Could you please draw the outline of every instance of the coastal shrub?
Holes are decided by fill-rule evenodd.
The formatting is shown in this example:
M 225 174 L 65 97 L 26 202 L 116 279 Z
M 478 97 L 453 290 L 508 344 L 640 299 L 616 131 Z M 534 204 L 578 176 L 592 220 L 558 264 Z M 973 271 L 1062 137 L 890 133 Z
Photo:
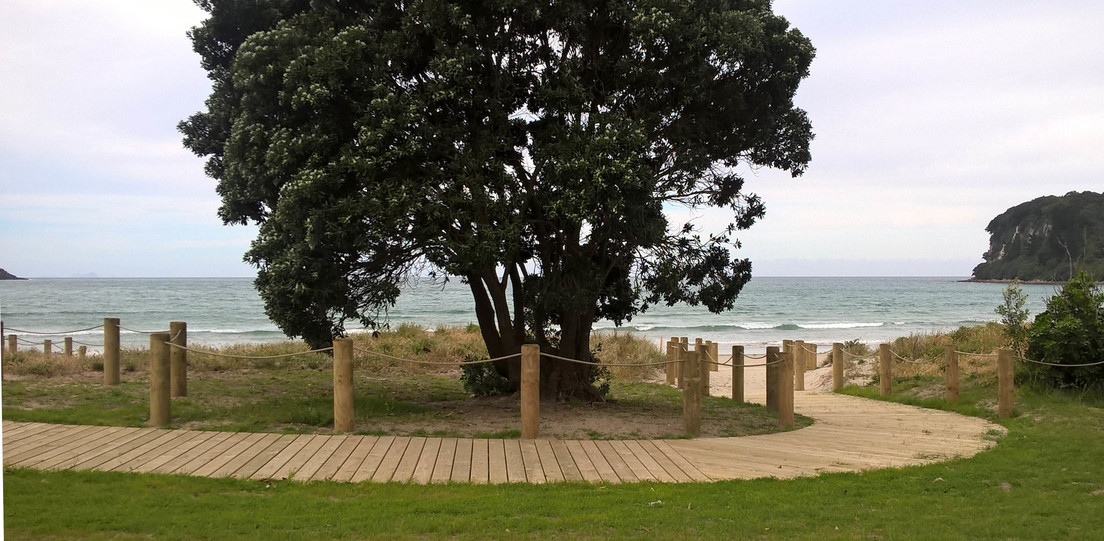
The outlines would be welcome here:
M 996 322 L 988 322 L 982 325 L 962 326 L 946 335 L 946 339 L 949 344 L 953 344 L 956 349 L 960 351 L 983 354 L 991 353 L 997 348 L 1002 347 L 1008 342 L 1005 335 L 1004 326 Z
M 995 312 L 1001 316 L 1000 322 L 1004 328 L 1004 332 L 1009 341 L 1009 346 L 1021 353 L 1026 349 L 1027 335 L 1027 321 L 1030 314 L 1025 307 L 1027 296 L 1019 285 L 1019 281 L 1014 280 L 1002 291 L 1003 303 L 996 308 Z
M 500 375 L 491 363 L 462 365 L 460 378 L 465 391 L 476 397 L 483 397 L 504 395 L 512 392 L 512 386 L 508 378 Z M 465 361 L 472 362 L 479 361 L 480 357 L 469 357 Z
M 1028 342 L 1027 355 L 1029 359 L 1060 365 L 1082 365 L 1104 361 L 1104 294 L 1087 273 L 1081 271 L 1046 302 L 1046 309 L 1037 316 L 1027 335 Z M 1026 363 L 1030 366 L 1026 370 L 1036 382 L 1049 387 L 1075 387 L 1079 388 L 1098 387 L 1104 384 L 1104 365 L 1074 367 L 1070 366 L 1048 366 Z

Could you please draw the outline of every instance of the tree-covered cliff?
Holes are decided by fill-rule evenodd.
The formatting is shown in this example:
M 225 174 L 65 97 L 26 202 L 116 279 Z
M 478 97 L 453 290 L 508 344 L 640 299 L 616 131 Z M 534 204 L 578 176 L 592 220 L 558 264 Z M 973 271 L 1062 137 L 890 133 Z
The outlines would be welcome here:
M 1086 270 L 1095 280 L 1104 280 L 1104 194 L 1091 192 L 1070 192 L 1063 196 L 1046 196 L 1012 207 L 992 220 L 985 229 L 991 234 L 989 250 L 983 255 L 984 261 L 973 269 L 973 277 L 979 280 L 1033 280 L 1066 281 L 1078 270 Z

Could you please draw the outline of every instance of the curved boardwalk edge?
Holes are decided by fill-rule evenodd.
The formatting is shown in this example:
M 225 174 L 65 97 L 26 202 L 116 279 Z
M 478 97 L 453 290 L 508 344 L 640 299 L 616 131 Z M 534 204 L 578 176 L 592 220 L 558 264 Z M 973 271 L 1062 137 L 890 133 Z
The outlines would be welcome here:
M 502 440 L 381 436 L 265 434 L 3 422 L 3 465 L 48 470 L 63 469 L 175 474 L 236 478 L 430 483 L 449 482 L 489 483 L 578 481 L 583 482 L 693 482 L 766 477 L 787 478 L 839 471 L 854 471 L 923 464 L 974 455 L 996 444 L 989 435 L 1004 428 L 988 421 L 952 413 L 828 393 L 797 392 L 795 410 L 816 420 L 812 426 L 791 432 L 736 438 L 703 438 L 692 440 Z

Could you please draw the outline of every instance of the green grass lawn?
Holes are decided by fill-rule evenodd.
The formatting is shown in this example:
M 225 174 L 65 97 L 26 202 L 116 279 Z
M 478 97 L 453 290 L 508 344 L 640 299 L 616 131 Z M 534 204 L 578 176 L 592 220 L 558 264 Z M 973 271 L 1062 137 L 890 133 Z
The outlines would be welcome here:
M 782 481 L 772 479 L 695 484 L 586 485 L 582 484 L 477 486 L 462 484 L 433 485 L 309 483 L 198 479 L 175 476 L 82 472 L 44 472 L 14 469 L 4 471 L 4 533 L 11 539 L 251 538 L 272 539 L 457 537 L 462 538 L 642 538 L 889 539 L 1094 539 L 1104 531 L 1104 400 L 1073 393 L 1018 391 L 1015 418 L 1000 422 L 1010 430 L 994 449 L 968 459 L 926 466 Z M 911 378 L 896 385 L 897 401 L 919 403 L 991 417 L 996 390 L 988 385 L 963 385 L 962 399 L 955 405 L 907 396 L 941 383 L 935 379 Z M 870 395 L 870 389 L 848 388 L 850 394 Z

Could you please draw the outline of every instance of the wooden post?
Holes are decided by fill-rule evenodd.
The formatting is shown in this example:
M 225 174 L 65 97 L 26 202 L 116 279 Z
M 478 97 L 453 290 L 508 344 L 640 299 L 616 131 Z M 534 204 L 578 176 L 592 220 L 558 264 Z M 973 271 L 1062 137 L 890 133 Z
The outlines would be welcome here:
M 678 361 L 670 365 L 673 375 L 673 383 L 681 389 L 681 377 L 682 365 Z M 678 337 L 671 337 L 672 349 L 672 354 L 671 361 L 677 361 L 679 358 L 680 341 Z
M 844 361 L 843 344 L 837 342 L 832 345 L 832 369 L 833 391 L 839 391 L 845 385 L 844 374 Z
M 948 344 L 945 348 L 945 357 L 946 397 L 946 401 L 951 402 L 957 401 L 959 397 L 959 368 L 957 352 L 953 344 Z
M 675 364 L 676 357 L 675 342 L 674 340 L 669 340 L 666 344 L 665 359 L 667 363 L 665 367 L 666 384 L 673 385 L 677 384 L 677 364 Z
M 889 396 L 892 392 L 892 368 L 891 363 L 892 361 L 890 347 L 889 343 L 883 343 L 879 345 L 879 374 L 880 396 Z
M 784 354 L 780 379 L 782 382 L 779 395 L 779 421 L 782 426 L 791 427 L 795 425 L 794 414 L 794 385 L 786 383 L 794 380 L 795 359 L 799 357 L 798 350 L 791 350 L 789 354 Z
M 103 326 L 104 335 L 103 339 L 104 347 L 103 353 L 104 369 L 104 385 L 118 385 L 120 382 L 120 349 L 119 326 L 120 322 L 118 318 L 105 318 Z
M 340 338 L 333 341 L 334 366 L 333 371 L 334 403 L 334 432 L 351 432 L 354 428 L 354 403 L 353 370 L 352 366 L 353 358 L 353 341 L 349 338 Z
M 702 351 L 699 339 L 694 350 L 686 354 L 685 373 L 685 386 L 683 390 L 683 419 L 685 432 L 692 437 L 700 436 L 701 410 L 701 374 L 708 371 L 703 370 L 700 362 Z
M 170 352 L 171 378 L 171 397 L 182 397 L 187 396 L 187 349 L 187 322 L 170 322 L 170 340 L 173 345 Z
M 807 343 L 805 348 L 808 348 L 806 358 L 807 362 L 806 367 L 806 371 L 818 369 L 818 345 L 814 343 Z
M 744 365 L 744 346 L 734 345 L 731 350 L 732 378 L 732 400 L 739 403 L 745 402 L 744 397 L 745 377 L 743 365 Z
M 149 424 L 154 427 L 163 426 L 170 422 L 171 414 L 171 407 L 169 382 L 170 376 L 168 342 L 170 338 L 169 333 L 151 333 L 150 338 L 150 413 Z
M 73 339 L 70 337 L 64 337 L 64 355 L 67 357 L 73 357 Z
M 806 359 L 805 342 L 802 340 L 796 340 L 794 343 L 793 357 L 794 375 L 794 389 L 800 391 L 805 391 L 805 375 Z
M 523 344 L 521 354 L 521 439 L 535 439 L 539 437 L 540 383 L 540 349 L 538 344 Z
M 50 357 L 52 353 L 52 341 L 49 339 L 44 339 L 43 344 L 43 351 L 46 357 Z
M 794 345 L 795 344 L 794 340 L 783 340 L 783 344 L 781 352 L 783 354 L 792 356 L 795 348 Z M 780 381 L 779 391 L 783 390 L 782 385 L 787 385 L 790 387 L 794 387 L 794 382 L 792 377 L 793 373 L 791 371 L 791 379 L 784 381 L 786 382 Z M 779 379 L 785 375 L 781 373 L 782 368 L 780 365 L 779 370 Z
M 777 413 L 779 410 L 778 405 L 779 389 L 781 382 L 780 372 L 783 368 L 778 364 L 774 364 L 779 360 L 780 354 L 778 346 L 770 346 L 766 348 L 766 406 L 768 410 Z
M 680 359 L 682 359 L 682 363 L 679 368 L 680 372 L 679 373 L 680 378 L 679 383 L 679 389 L 683 389 L 683 385 L 686 385 L 686 374 L 682 373 L 682 372 L 686 372 L 688 366 L 687 361 L 690 351 L 690 339 L 687 337 L 679 337 L 679 343 Z
M 717 342 L 707 341 L 708 353 L 710 357 L 711 361 L 708 366 L 710 371 L 714 372 L 719 371 L 719 350 L 719 345 Z
M 675 351 L 675 360 L 678 361 L 677 386 L 680 389 L 685 389 L 686 381 L 686 377 L 688 373 L 687 362 L 687 350 L 686 343 L 681 341 L 677 341 L 674 345 Z
M 708 359 L 708 348 L 699 337 L 695 341 L 694 351 L 698 358 L 697 360 L 700 372 L 699 378 L 700 392 L 700 396 L 709 396 L 710 384 L 710 373 Z
M 15 333 L 7 336 L 8 353 L 13 354 L 18 351 L 18 337 Z
M 999 418 L 1009 418 L 1012 416 L 1014 403 L 1014 374 L 1013 351 L 1007 348 L 1002 348 L 998 350 L 998 414 Z
M 82 345 L 78 347 L 78 358 L 83 361 L 86 357 L 87 353 L 87 346 Z

